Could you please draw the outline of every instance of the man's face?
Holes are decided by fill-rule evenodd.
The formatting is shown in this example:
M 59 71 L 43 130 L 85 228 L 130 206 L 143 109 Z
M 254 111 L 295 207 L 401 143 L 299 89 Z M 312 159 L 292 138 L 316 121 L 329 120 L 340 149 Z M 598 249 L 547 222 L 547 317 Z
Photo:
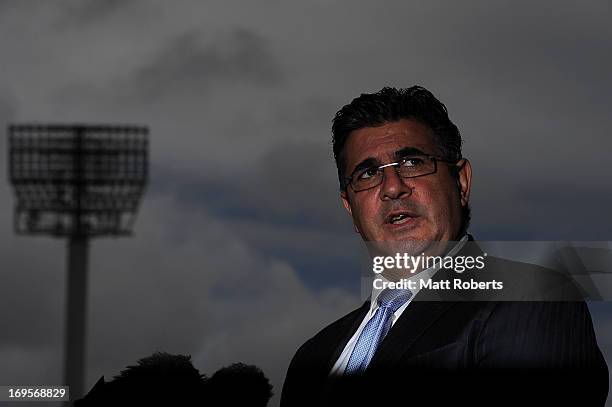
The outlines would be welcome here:
M 425 250 L 429 246 L 424 242 L 455 240 L 460 230 L 462 219 L 462 206 L 468 205 L 471 177 L 471 166 L 467 160 L 460 160 L 459 180 L 452 175 L 449 165 L 454 165 L 438 161 L 436 173 L 413 178 L 400 178 L 393 166 L 384 168 L 384 177 L 380 185 L 356 193 L 350 185 L 341 195 L 344 206 L 352 217 L 355 227 L 364 240 L 381 242 L 418 241 L 425 243 L 418 251 Z M 374 165 L 381 165 L 397 161 L 402 150 L 415 149 L 427 155 L 441 157 L 441 153 L 435 145 L 431 128 L 416 121 L 404 119 L 400 121 L 387 123 L 378 127 L 362 128 L 351 133 L 344 147 L 346 174 L 351 175 L 355 168 L 367 160 Z

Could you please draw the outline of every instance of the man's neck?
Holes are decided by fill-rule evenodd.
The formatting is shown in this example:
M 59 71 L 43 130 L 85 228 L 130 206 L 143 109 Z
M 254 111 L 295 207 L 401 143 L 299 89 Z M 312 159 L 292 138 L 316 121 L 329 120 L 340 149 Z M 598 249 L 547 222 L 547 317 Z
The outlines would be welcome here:
M 461 250 L 468 239 L 468 235 L 464 234 L 455 244 L 447 248 L 442 254 L 435 256 L 423 254 L 424 255 L 418 255 L 410 256 L 409 263 L 413 266 L 409 269 L 403 268 L 387 268 L 381 273 L 383 277 L 389 281 L 399 281 L 402 279 L 410 278 L 426 270 L 431 270 L 434 272 L 439 269 L 440 262 L 433 262 L 434 265 L 427 267 L 428 263 L 427 259 L 434 257 L 453 257 Z

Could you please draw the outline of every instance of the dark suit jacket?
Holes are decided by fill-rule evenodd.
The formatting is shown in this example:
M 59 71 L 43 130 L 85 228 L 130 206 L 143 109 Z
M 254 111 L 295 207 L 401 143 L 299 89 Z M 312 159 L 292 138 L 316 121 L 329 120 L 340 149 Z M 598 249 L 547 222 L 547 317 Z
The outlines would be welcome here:
M 576 290 L 573 299 L 567 292 L 576 289 L 568 280 L 549 270 L 526 264 L 491 258 L 486 262 L 489 273 L 503 279 L 515 296 L 525 281 L 530 281 L 525 289 L 526 299 L 546 299 L 546 295 L 554 295 L 550 301 L 514 301 L 482 298 L 482 290 L 469 299 L 470 293 L 449 291 L 444 298 L 439 298 L 439 292 L 420 291 L 387 334 L 364 375 L 349 377 L 329 377 L 330 370 L 369 310 L 370 301 L 328 326 L 300 347 L 291 362 L 282 391 L 281 406 L 360 405 L 413 405 L 418 402 L 427 405 L 571 405 L 575 406 L 604 405 L 608 391 L 608 369 L 597 344 L 588 308 Z M 458 275 L 450 270 L 439 270 L 434 279 L 439 279 Z M 474 249 L 473 245 L 459 254 L 470 254 Z

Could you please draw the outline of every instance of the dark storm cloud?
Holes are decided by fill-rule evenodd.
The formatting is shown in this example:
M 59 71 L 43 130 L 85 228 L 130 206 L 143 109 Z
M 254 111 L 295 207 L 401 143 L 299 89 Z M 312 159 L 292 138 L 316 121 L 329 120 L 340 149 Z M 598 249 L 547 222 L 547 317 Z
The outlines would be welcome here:
M 14 120 L 17 115 L 18 109 L 18 105 L 13 92 L 11 89 L 5 86 L 0 86 L 0 127 L 3 131 L 5 129 L 7 124 L 13 120 Z M 4 149 L 1 153 L 4 154 Z
M 58 22 L 58 28 L 67 23 L 71 23 L 75 25 L 84 25 L 103 20 L 113 14 L 120 11 L 125 12 L 126 7 L 129 7 L 136 3 L 140 2 L 140 0 L 105 0 L 101 1 L 97 0 L 68 0 L 57 4 L 64 13 Z
M 191 207 L 205 207 L 222 218 L 241 219 L 249 219 L 288 226 L 321 230 L 337 230 L 347 224 L 349 218 L 341 207 L 335 169 L 327 146 L 309 142 L 288 141 L 279 143 L 262 156 L 256 163 L 245 168 L 240 166 L 240 159 L 235 162 L 237 169 L 233 174 L 225 176 L 208 169 L 203 163 L 199 171 L 175 173 L 159 166 L 155 171 L 158 178 L 152 186 L 152 193 L 160 192 L 176 194 L 179 203 Z
M 318 144 L 322 147 L 328 142 L 328 154 L 329 158 L 333 158 L 331 147 L 331 121 L 336 112 L 340 107 L 331 100 L 329 95 L 318 94 L 314 96 L 306 95 L 299 95 L 298 103 L 289 103 L 280 105 L 273 114 L 278 122 L 285 124 L 289 127 L 290 131 L 310 131 L 304 138 Z
M 147 97 L 158 97 L 171 91 L 182 90 L 189 90 L 193 92 L 206 92 L 211 85 L 236 81 L 245 84 L 251 83 L 263 86 L 273 86 L 283 81 L 283 73 L 279 62 L 269 51 L 266 41 L 259 35 L 251 30 L 240 28 L 218 37 L 207 37 L 197 30 L 184 33 L 173 39 L 162 48 L 148 63 L 132 74 L 126 85 L 132 88 L 135 94 Z
M 0 0 L 0 11 L 4 12 L 3 13 L 2 17 L 3 16 L 8 13 L 14 11 L 22 10 L 24 7 L 23 2 L 16 1 L 10 0 Z
M 22 237 L 12 248 L 11 252 L 5 252 L 2 259 L 2 274 L 3 278 L 2 297 L 3 305 L 0 309 L 0 319 L 10 328 L 3 331 L 0 349 L 5 347 L 10 348 L 32 349 L 60 344 L 62 328 L 64 282 L 62 270 L 62 257 L 54 255 L 63 249 L 63 245 L 54 244 L 49 251 L 48 242 L 32 241 L 27 237 Z M 12 214 L 10 210 L 3 215 L 2 224 L 8 226 L 6 221 Z
M 608 52 L 612 31 L 605 17 L 609 10 L 604 2 L 558 2 L 554 4 L 525 1 L 491 3 L 485 2 L 472 2 L 471 7 L 464 4 L 445 4 L 445 8 L 440 8 L 441 2 L 432 2 L 423 9 L 423 17 L 433 17 L 442 9 L 454 16 L 449 26 L 454 36 L 440 35 L 432 39 L 444 52 L 443 56 L 453 61 L 452 68 L 462 74 L 471 74 L 484 82 L 494 81 L 510 90 L 514 87 L 516 92 L 522 91 L 525 86 L 545 87 L 558 95 L 590 92 L 600 94 L 612 84 L 612 79 L 609 74 L 612 63 L 612 57 Z
M 143 1 L 139 0 L 64 0 L 50 4 L 44 4 L 48 2 L 25 2 L 10 0 L 0 0 L 0 10 L 5 9 L 21 10 L 28 13 L 32 13 L 42 10 L 57 18 L 55 28 L 60 28 L 64 27 L 68 24 L 83 25 L 91 23 L 97 20 L 102 20 L 106 17 L 120 10 L 124 11 L 126 6 Z M 57 15 L 50 11 L 52 10 L 58 11 Z
M 474 185 L 479 194 L 486 195 L 486 201 L 476 200 L 472 207 L 472 215 L 475 220 L 472 232 L 480 240 L 568 240 L 573 241 L 610 240 L 611 235 L 612 215 L 609 210 L 612 205 L 612 191 L 605 182 L 598 186 L 567 183 L 551 181 L 535 177 L 529 182 L 514 182 L 494 184 L 493 179 L 490 184 Z

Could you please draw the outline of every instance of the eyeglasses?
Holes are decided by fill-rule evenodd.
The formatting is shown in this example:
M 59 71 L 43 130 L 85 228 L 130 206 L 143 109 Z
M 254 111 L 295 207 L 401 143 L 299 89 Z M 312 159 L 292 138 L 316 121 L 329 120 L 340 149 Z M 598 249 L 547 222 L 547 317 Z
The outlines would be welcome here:
M 437 171 L 437 161 L 456 165 L 458 163 L 426 155 L 413 155 L 402 158 L 400 161 L 377 166 L 373 166 L 368 168 L 355 170 L 350 177 L 345 177 L 346 185 L 350 185 L 355 192 L 359 192 L 365 190 L 376 187 L 381 184 L 384 177 L 384 168 L 389 167 L 394 167 L 399 177 L 404 178 L 413 178 L 432 174 Z

